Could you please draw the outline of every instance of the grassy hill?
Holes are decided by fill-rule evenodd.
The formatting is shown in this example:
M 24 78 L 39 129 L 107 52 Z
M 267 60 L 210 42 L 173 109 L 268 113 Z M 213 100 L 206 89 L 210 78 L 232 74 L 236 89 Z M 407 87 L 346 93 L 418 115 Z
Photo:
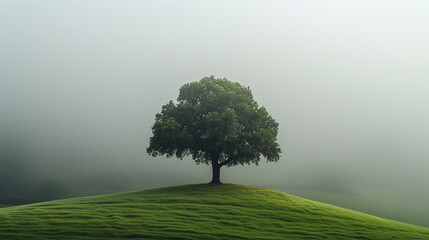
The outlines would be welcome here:
M 241 185 L 226 184 L 212 186 L 202 184 L 198 185 L 188 185 L 109 195 L 69 199 L 0 209 L 0 239 L 119 239 L 130 238 L 153 239 L 429 239 L 429 229 L 384 219 L 321 203 L 300 198 L 277 191 Z

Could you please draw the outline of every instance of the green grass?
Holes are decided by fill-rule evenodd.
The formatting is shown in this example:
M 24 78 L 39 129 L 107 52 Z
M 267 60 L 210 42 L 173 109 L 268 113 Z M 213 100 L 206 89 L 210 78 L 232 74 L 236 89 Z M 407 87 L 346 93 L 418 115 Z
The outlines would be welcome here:
M 9 207 L 11 205 L 1 204 L 0 203 L 0 208 Z
M 427 202 L 429 198 L 429 193 L 421 192 L 417 194 L 415 190 L 411 191 L 407 191 L 403 189 L 389 189 L 385 188 L 379 189 L 368 189 L 366 188 L 360 189 L 355 193 L 329 191 L 325 191 L 314 189 L 302 188 L 290 186 L 276 186 L 275 188 L 288 193 L 305 198 L 347 208 L 377 216 L 411 224 L 422 226 L 428 228 L 429 226 L 429 206 Z
M 300 198 L 277 191 L 241 185 L 227 184 L 211 186 L 204 184 L 188 185 L 109 195 L 69 199 L 0 209 L 0 239 L 124 239 L 129 238 L 152 239 L 429 239 L 429 229 L 376 217 L 326 204 Z

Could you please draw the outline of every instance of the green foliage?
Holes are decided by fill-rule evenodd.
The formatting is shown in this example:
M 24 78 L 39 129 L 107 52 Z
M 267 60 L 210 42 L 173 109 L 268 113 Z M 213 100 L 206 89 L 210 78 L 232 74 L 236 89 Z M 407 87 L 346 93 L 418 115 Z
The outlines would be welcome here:
M 110 195 L 69 199 L 0 209 L 0 239 L 125 239 L 129 238 L 146 239 L 407 239 L 429 239 L 429 229 L 380 218 L 330 205 L 304 199 L 273 190 L 233 184 L 213 185 L 200 184 L 164 188 Z
M 181 159 L 187 155 L 191 155 L 196 162 L 209 164 L 215 161 L 219 161 L 220 166 L 231 166 L 241 164 L 259 163 L 261 154 L 269 161 L 278 161 L 281 151 L 276 138 L 278 131 L 278 124 L 268 113 L 264 107 L 259 107 L 252 95 L 250 89 L 243 86 L 238 83 L 231 82 L 226 79 L 217 79 L 212 76 L 202 79 L 198 82 L 189 83 L 182 86 L 176 104 L 172 101 L 162 107 L 161 113 L 157 114 L 152 130 L 153 132 L 147 152 L 153 156 L 165 155 L 168 157 L 175 156 Z

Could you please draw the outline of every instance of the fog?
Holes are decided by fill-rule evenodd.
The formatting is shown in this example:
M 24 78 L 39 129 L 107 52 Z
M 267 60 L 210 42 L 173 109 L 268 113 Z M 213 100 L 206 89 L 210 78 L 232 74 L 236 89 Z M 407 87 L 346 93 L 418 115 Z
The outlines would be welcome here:
M 280 123 L 278 140 L 283 152 L 279 162 L 251 166 L 223 168 L 221 174 L 222 181 L 273 188 L 301 196 L 416 224 L 429 226 L 429 106 L 429 28 L 428 1 L 143 1 L 24 1 L 2 0 L 0 8 L 0 203 L 17 204 L 68 197 L 136 190 L 161 186 L 207 182 L 211 179 L 210 166 L 195 164 L 189 157 L 182 160 L 150 157 L 146 152 L 155 115 L 170 100 L 176 100 L 181 85 L 212 75 L 228 79 L 250 87 L 255 98 Z

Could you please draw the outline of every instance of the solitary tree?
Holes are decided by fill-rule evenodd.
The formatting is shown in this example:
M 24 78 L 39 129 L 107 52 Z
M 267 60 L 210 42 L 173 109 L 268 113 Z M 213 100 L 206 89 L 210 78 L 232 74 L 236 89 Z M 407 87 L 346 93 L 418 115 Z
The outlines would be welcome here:
M 165 154 L 168 158 L 174 156 L 180 159 L 190 154 L 197 164 L 203 163 L 212 165 L 212 179 L 211 184 L 220 184 L 220 168 L 224 166 L 231 166 L 249 164 L 253 163 L 257 165 L 262 154 L 268 162 L 274 162 L 279 160 L 281 150 L 277 142 L 278 124 L 267 112 L 264 107 L 259 107 L 253 97 L 249 88 L 225 79 L 217 79 L 213 76 L 202 79 L 198 82 L 193 82 L 183 85 L 180 90 L 177 102 L 171 101 L 162 107 L 161 113 L 156 114 L 155 122 L 152 128 L 153 135 L 150 139 L 150 144 L 146 151 L 154 157 Z

